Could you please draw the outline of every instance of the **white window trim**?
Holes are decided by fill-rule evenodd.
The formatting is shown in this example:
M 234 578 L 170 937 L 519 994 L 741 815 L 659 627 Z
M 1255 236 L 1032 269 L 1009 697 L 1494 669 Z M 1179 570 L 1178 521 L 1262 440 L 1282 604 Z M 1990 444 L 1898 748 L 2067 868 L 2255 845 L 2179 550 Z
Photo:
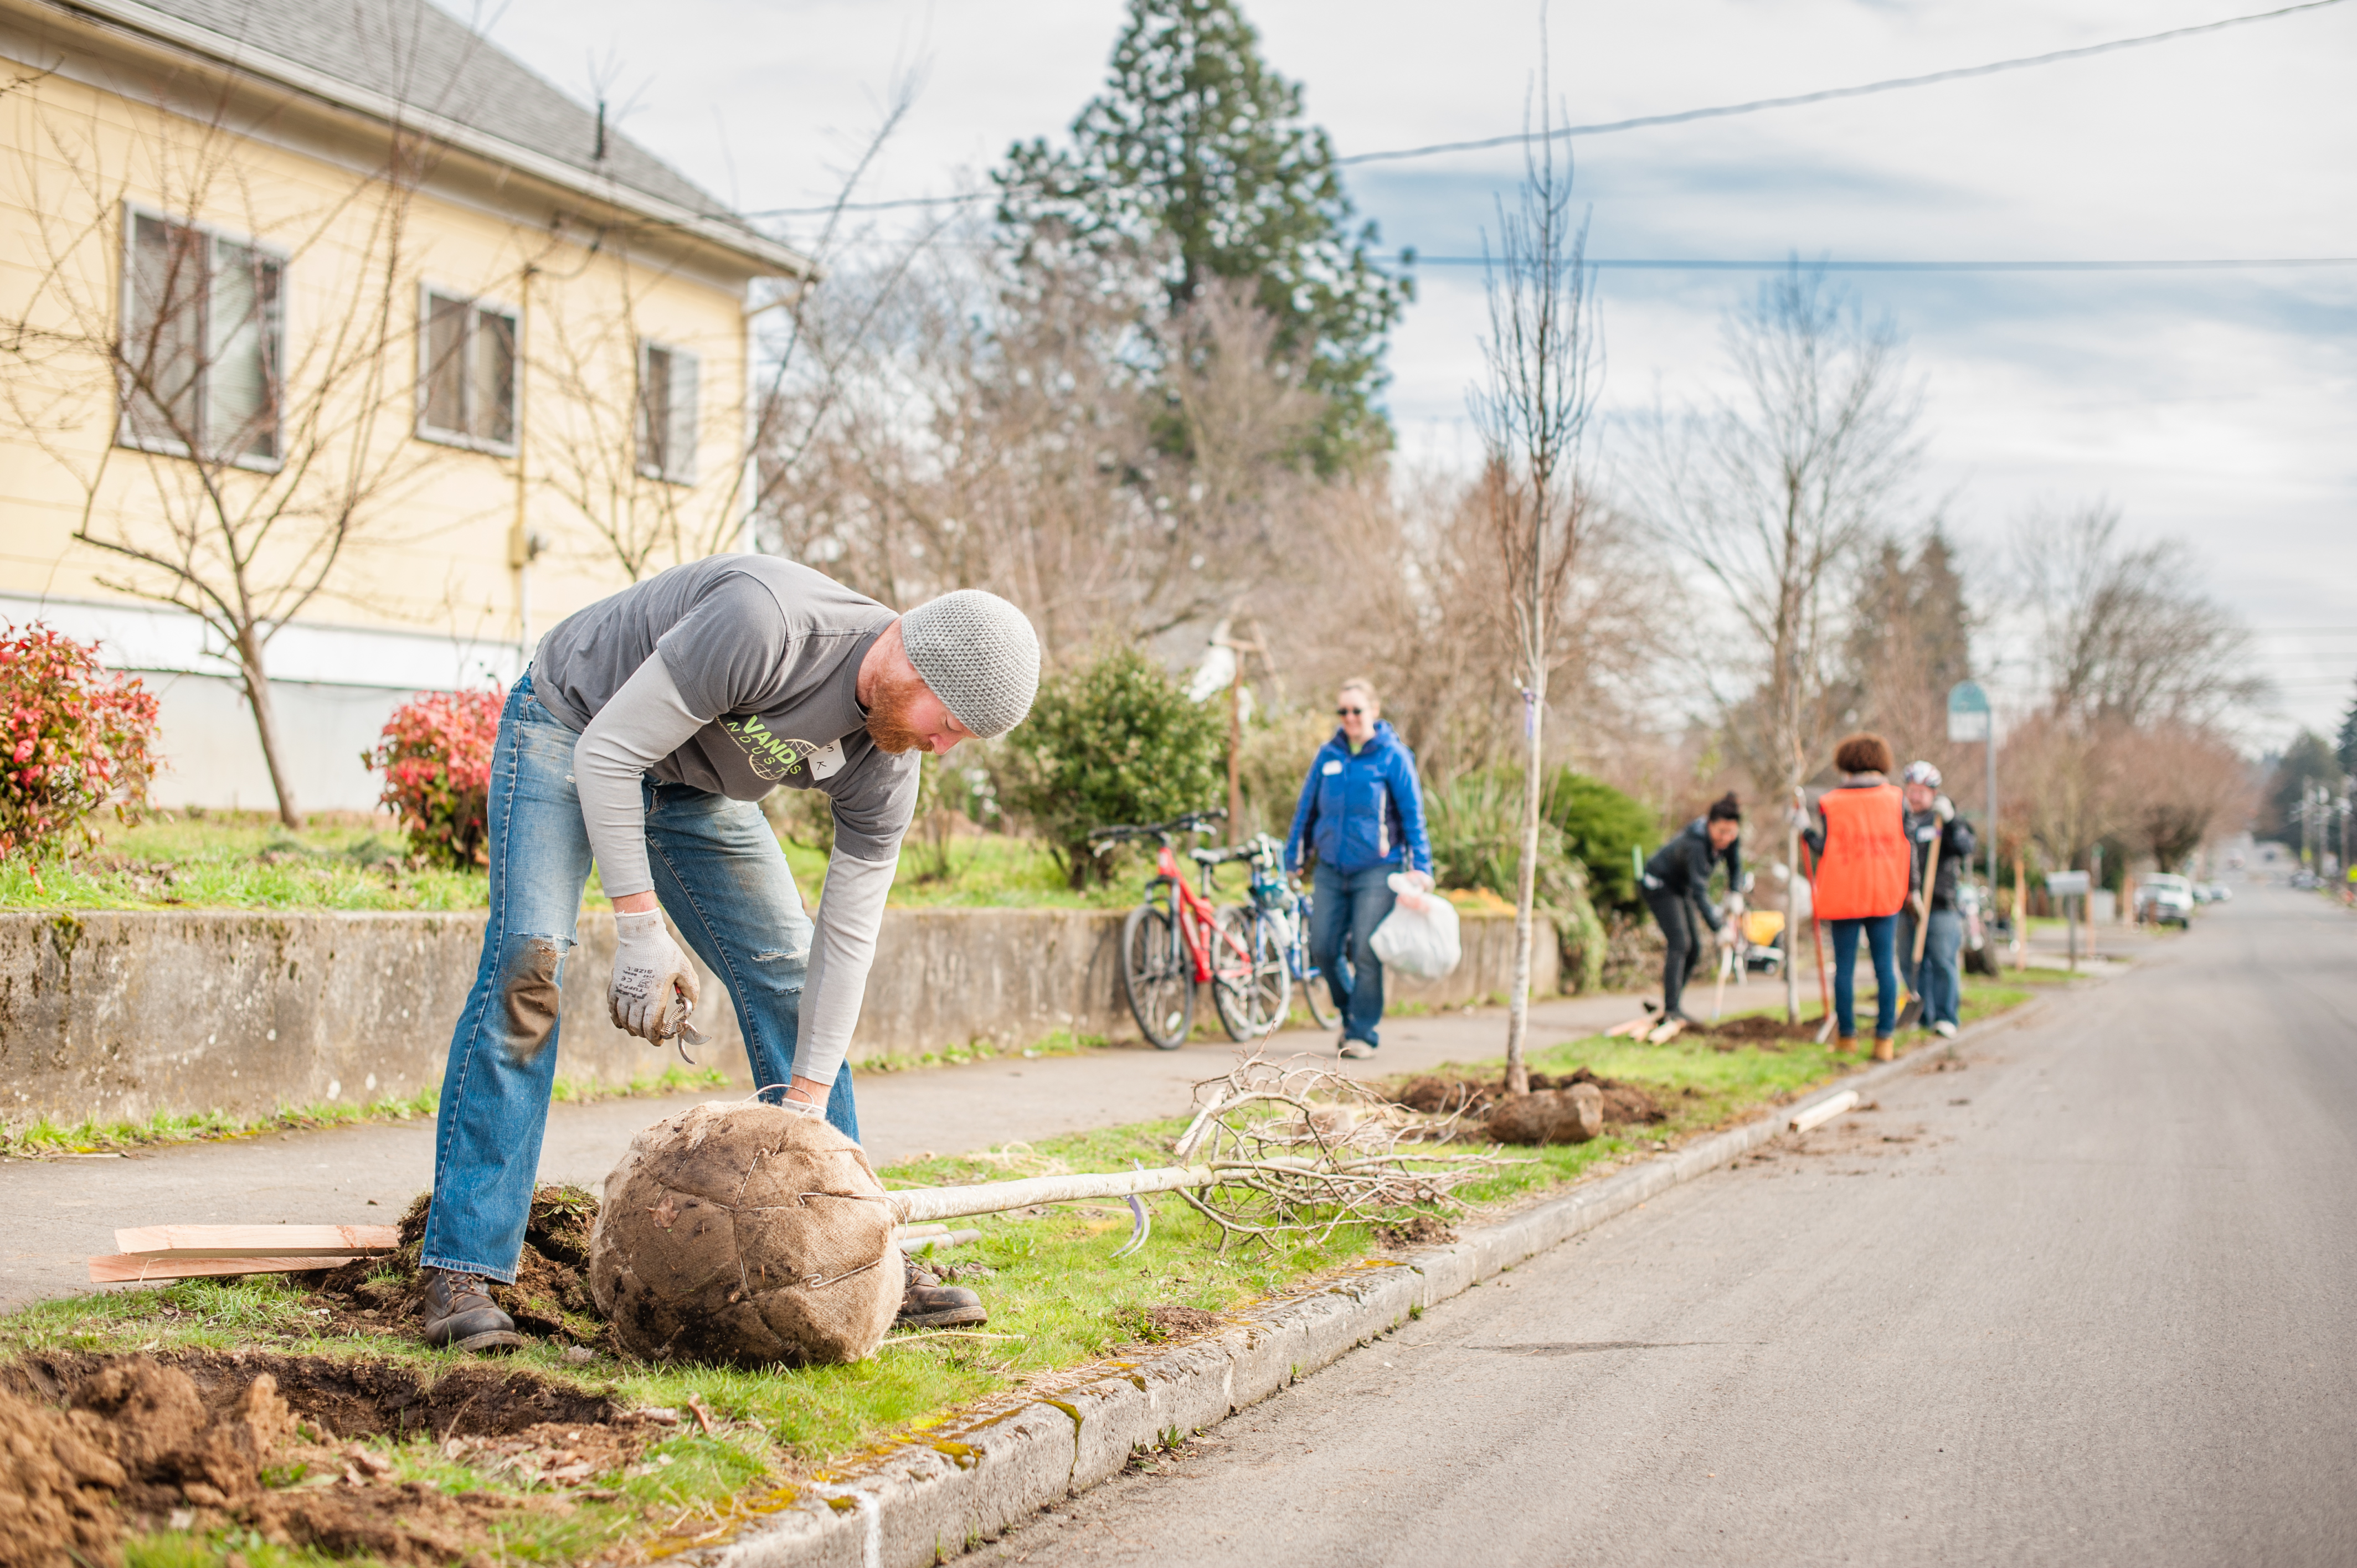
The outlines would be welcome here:
M 190 220 L 145 204 L 124 199 L 117 254 L 120 274 L 114 352 L 117 363 L 110 368 L 116 388 L 117 416 L 113 445 L 125 449 L 203 462 L 221 462 L 247 471 L 274 474 L 285 465 L 285 412 L 282 397 L 276 433 L 281 454 L 272 456 L 203 457 L 190 451 L 185 443 L 164 437 L 141 437 L 132 426 L 131 400 L 119 363 L 124 334 L 128 331 L 135 309 L 136 220 L 143 217 L 204 235 L 210 242 L 225 242 L 253 250 L 278 264 L 277 349 L 278 369 L 283 378 L 293 322 L 293 298 L 288 284 L 292 253 L 283 247 L 209 223 Z
M 633 423 L 634 468 L 639 477 L 683 488 L 692 488 L 698 482 L 697 459 L 704 410 L 703 375 L 705 356 L 699 351 L 668 340 L 644 336 L 638 338 L 635 356 L 633 392 Z M 697 371 L 696 439 L 691 443 L 686 457 L 686 473 L 683 475 L 654 467 L 636 458 L 640 435 L 640 422 L 646 416 L 644 387 L 650 351 L 657 349 L 694 361 Z
M 425 442 L 505 457 L 513 457 L 519 449 L 515 440 L 501 442 L 430 425 L 426 420 L 431 347 L 429 327 L 432 300 L 436 295 L 463 304 L 470 313 L 487 311 L 507 317 L 514 323 L 514 401 L 516 427 L 521 428 L 525 367 L 524 349 L 526 325 L 522 310 L 496 297 L 422 279 L 418 286 L 415 325 L 417 357 L 413 435 Z M 475 330 L 471 313 L 467 331 Z

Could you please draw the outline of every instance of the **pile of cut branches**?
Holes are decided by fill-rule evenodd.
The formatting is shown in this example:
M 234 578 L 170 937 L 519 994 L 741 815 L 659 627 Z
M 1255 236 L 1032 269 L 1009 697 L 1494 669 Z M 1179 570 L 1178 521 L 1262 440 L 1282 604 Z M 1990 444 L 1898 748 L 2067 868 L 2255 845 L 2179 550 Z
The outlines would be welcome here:
M 1494 1147 L 1470 1148 L 1462 1140 L 1473 1132 L 1461 1108 L 1432 1114 L 1392 1102 L 1382 1091 L 1305 1056 L 1274 1060 L 1255 1051 L 1226 1072 L 1195 1086 L 1193 1118 L 1173 1148 L 1181 1162 L 1211 1171 L 1212 1179 L 1178 1195 L 1221 1229 L 1222 1251 L 1231 1240 L 1298 1235 L 1323 1242 L 1340 1225 L 1379 1222 L 1406 1210 L 1450 1204 L 1458 1189 L 1516 1163 Z

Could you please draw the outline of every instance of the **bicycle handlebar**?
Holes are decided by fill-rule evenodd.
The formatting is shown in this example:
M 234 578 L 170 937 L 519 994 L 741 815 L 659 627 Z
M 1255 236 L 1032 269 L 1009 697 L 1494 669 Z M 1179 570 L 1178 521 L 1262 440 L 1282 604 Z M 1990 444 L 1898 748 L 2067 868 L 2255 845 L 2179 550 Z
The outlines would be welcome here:
M 1165 823 L 1147 825 L 1118 825 L 1093 830 L 1087 835 L 1088 841 L 1106 844 L 1144 837 L 1164 837 L 1176 832 L 1194 831 L 1211 823 L 1224 821 L 1227 813 L 1222 808 L 1186 813 Z

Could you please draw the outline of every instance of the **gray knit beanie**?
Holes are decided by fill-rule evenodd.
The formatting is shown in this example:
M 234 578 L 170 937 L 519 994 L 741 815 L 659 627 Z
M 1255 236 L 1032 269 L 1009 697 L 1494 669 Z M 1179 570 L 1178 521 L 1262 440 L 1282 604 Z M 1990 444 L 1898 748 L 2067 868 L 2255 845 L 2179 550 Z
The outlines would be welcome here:
M 1007 600 L 988 592 L 968 589 L 951 592 L 905 613 L 900 619 L 902 641 L 915 670 L 962 725 L 980 738 L 993 738 L 1009 732 L 1028 715 L 1039 685 L 1040 657 L 1036 631 L 1022 612 Z

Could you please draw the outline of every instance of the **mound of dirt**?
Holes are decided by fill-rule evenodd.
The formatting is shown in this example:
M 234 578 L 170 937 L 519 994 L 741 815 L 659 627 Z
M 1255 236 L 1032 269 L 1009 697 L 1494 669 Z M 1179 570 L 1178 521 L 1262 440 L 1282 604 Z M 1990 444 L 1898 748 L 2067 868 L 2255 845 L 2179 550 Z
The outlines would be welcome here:
M 1190 1305 L 1169 1304 L 1146 1307 L 1145 1315 L 1152 1331 L 1150 1337 L 1157 1341 L 1171 1340 L 1218 1330 L 1224 1326 L 1222 1319 L 1215 1313 Z
M 1417 1214 L 1402 1225 L 1379 1227 L 1375 1233 L 1378 1244 L 1385 1249 L 1403 1250 L 1413 1247 L 1453 1242 L 1458 1240 L 1457 1234 L 1434 1215 Z
M 1731 1018 L 1701 1030 L 1701 1035 L 1719 1049 L 1732 1049 L 1742 1044 L 1773 1051 L 1789 1043 L 1813 1041 L 1817 1026 L 1812 1024 L 1793 1025 L 1770 1015 L 1759 1014 Z
M 133 1360 L 164 1369 L 188 1382 L 207 1410 L 230 1411 L 259 1379 L 269 1379 L 274 1394 L 297 1416 L 326 1435 L 342 1439 L 379 1436 L 504 1436 L 544 1423 L 635 1426 L 640 1422 L 609 1397 L 498 1362 L 465 1360 L 436 1374 L 426 1368 L 394 1363 L 254 1351 L 168 1350 L 136 1359 L 78 1351 L 35 1351 L 0 1369 L 0 1393 L 52 1403 L 86 1403 L 85 1391 L 106 1387 L 116 1369 Z
M 574 1487 L 632 1464 L 649 1442 L 672 1429 L 662 1412 L 624 1413 L 609 1399 L 479 1362 L 457 1367 L 431 1380 L 413 1368 L 238 1351 L 120 1356 L 56 1351 L 25 1358 L 0 1369 L 0 1563 L 60 1568 L 119 1563 L 124 1533 L 172 1525 L 203 1531 L 237 1522 L 274 1543 L 402 1563 L 443 1564 L 497 1552 L 488 1526 L 516 1509 L 572 1507 L 556 1492 L 528 1497 L 441 1490 L 387 1479 L 392 1464 L 351 1437 L 425 1433 L 443 1440 L 445 1455 L 539 1487 Z
M 905 1284 L 900 1254 L 892 1243 L 894 1211 L 860 1146 L 822 1121 L 757 1101 L 698 1105 L 640 1132 L 605 1185 L 607 1199 L 591 1239 L 588 1279 L 597 1305 L 611 1318 L 620 1345 L 635 1355 L 749 1365 L 851 1363 L 872 1354 L 894 1321 Z
M 524 1335 L 560 1342 L 613 1346 L 586 1279 L 589 1243 L 599 1205 L 597 1196 L 580 1187 L 546 1184 L 534 1189 L 514 1284 L 493 1283 L 491 1295 Z M 291 1276 L 336 1312 L 333 1326 L 348 1332 L 381 1332 L 415 1318 L 424 1288 L 417 1266 L 430 1208 L 430 1193 L 421 1193 L 403 1216 L 398 1230 L 400 1249 L 389 1258 L 363 1259 L 332 1271 Z
M 0 1560 L 27 1568 L 112 1568 L 120 1563 L 121 1520 L 112 1503 L 128 1481 L 123 1467 L 106 1450 L 94 1422 L 0 1391 Z
M 1411 1079 L 1392 1092 L 1393 1101 L 1426 1113 L 1463 1112 L 1469 1121 L 1485 1117 L 1506 1094 L 1505 1083 L 1461 1076 L 1447 1077 L 1425 1075 Z M 1566 1075 L 1530 1074 L 1532 1091 L 1568 1090 L 1582 1083 L 1594 1086 L 1602 1097 L 1602 1120 L 1607 1126 L 1659 1123 L 1669 1117 L 1650 1093 L 1635 1086 L 1601 1077 L 1584 1066 Z

